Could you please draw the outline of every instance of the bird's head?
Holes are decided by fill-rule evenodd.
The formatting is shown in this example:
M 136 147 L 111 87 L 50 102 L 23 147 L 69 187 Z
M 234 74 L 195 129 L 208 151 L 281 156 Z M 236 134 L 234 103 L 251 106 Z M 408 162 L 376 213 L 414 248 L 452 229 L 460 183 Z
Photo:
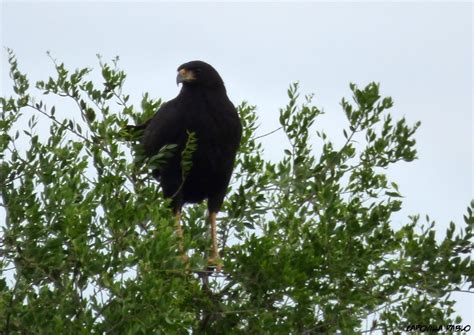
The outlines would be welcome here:
M 177 70 L 178 74 L 176 80 L 177 84 L 181 83 L 185 86 L 193 86 L 210 87 L 219 88 L 224 87 L 223 81 L 217 71 L 209 64 L 202 61 L 190 61 L 179 66 Z

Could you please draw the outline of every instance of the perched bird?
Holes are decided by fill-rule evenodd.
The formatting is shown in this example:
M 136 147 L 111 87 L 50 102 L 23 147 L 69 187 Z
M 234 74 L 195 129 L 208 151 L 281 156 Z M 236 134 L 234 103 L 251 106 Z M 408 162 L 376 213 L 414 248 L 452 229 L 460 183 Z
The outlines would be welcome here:
M 176 143 L 177 147 L 172 156 L 160 167 L 152 171 L 153 176 L 161 183 L 164 196 L 172 199 L 172 208 L 176 218 L 176 229 L 180 242 L 180 249 L 185 257 L 185 253 L 182 243 L 183 233 L 180 222 L 180 215 L 182 207 L 185 203 L 198 203 L 207 199 L 209 219 L 211 224 L 212 250 L 208 263 L 216 266 L 219 271 L 221 264 L 218 251 L 216 225 L 216 216 L 222 205 L 231 176 L 237 151 L 241 140 L 242 128 L 239 116 L 234 106 L 227 95 L 223 80 L 215 69 L 210 65 L 202 61 L 192 61 L 178 66 L 177 84 L 182 84 L 181 90 L 177 96 L 160 107 L 154 116 L 144 123 L 132 128 L 143 130 L 143 136 L 141 140 L 146 157 L 155 156 L 164 145 Z M 194 133 L 197 145 L 191 159 L 192 164 L 189 172 L 183 177 L 181 159 L 189 133 Z

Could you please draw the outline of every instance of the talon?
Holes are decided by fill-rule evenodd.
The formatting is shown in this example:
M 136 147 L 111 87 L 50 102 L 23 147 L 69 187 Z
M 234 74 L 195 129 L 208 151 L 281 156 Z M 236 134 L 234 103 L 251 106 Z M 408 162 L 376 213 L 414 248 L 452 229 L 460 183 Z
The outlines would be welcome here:
M 212 256 L 208 258 L 208 265 L 211 266 L 215 266 L 216 272 L 221 272 L 223 265 L 222 261 L 219 256 Z

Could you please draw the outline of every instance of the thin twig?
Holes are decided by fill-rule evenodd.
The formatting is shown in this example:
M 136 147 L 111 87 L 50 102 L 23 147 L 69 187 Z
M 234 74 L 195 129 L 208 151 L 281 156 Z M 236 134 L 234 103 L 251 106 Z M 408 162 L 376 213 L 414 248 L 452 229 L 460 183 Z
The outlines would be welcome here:
M 283 127 L 281 126 L 269 132 L 262 135 L 257 136 L 252 139 L 255 140 L 256 140 L 270 135 L 282 129 Z

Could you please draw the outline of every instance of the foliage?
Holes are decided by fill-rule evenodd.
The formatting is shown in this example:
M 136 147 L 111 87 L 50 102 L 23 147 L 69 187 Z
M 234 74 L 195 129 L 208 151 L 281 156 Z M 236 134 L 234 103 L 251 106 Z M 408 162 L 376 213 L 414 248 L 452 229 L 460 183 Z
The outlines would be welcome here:
M 384 170 L 394 163 L 416 159 L 414 134 L 419 125 L 409 126 L 404 118 L 394 121 L 388 111 L 393 106 L 392 99 L 379 96 L 379 85 L 373 83 L 361 89 L 352 83 L 353 102 L 343 99 L 341 105 L 347 119 L 342 146 L 336 146 L 324 131 L 315 127 L 315 121 L 322 113 L 312 102 L 312 96 L 300 98 L 297 83 L 288 89 L 289 104 L 280 110 L 280 123 L 289 143 L 278 162 L 265 161 L 262 146 L 255 134 L 258 120 L 253 106 L 243 103 L 238 106 L 244 128 L 243 139 L 229 193 L 219 220 L 219 234 L 224 266 L 223 273 L 209 273 L 206 268 L 206 255 L 210 246 L 204 205 L 187 206 L 182 216 L 185 226 L 185 246 L 191 257 L 187 266 L 179 256 L 172 215 L 148 169 L 173 154 L 172 147 L 147 164 L 138 164 L 132 158 L 130 145 L 123 130 L 128 123 L 141 123 L 152 115 L 162 102 L 144 94 L 140 108 L 129 104 L 129 96 L 122 93 L 126 73 L 117 68 L 117 58 L 110 64 L 99 62 L 104 84 L 98 85 L 87 78 L 91 71 L 87 68 L 70 71 L 61 63 L 54 62 L 56 74 L 30 88 L 28 78 L 19 70 L 15 56 L 9 50 L 9 60 L 14 96 L 1 98 L 0 141 L 0 184 L 3 213 L 0 268 L 0 328 L 3 333 L 115 333 L 119 334 L 172 333 L 258 333 L 265 334 L 358 332 L 378 329 L 399 334 L 410 324 L 447 324 L 461 321 L 454 314 L 451 292 L 472 289 L 474 271 L 471 261 L 474 222 L 471 203 L 461 229 L 451 223 L 445 235 L 436 237 L 434 221 L 421 224 L 418 216 L 410 217 L 408 223 L 397 229 L 391 224 L 391 215 L 401 209 L 402 198 L 396 183 L 388 180 Z M 54 96 L 58 103 L 66 100 L 75 106 L 75 112 L 61 113 L 33 95 L 33 89 Z M 200 144 L 190 133 L 189 142 Z M 368 329 L 363 324 L 368 318 L 372 321 Z

